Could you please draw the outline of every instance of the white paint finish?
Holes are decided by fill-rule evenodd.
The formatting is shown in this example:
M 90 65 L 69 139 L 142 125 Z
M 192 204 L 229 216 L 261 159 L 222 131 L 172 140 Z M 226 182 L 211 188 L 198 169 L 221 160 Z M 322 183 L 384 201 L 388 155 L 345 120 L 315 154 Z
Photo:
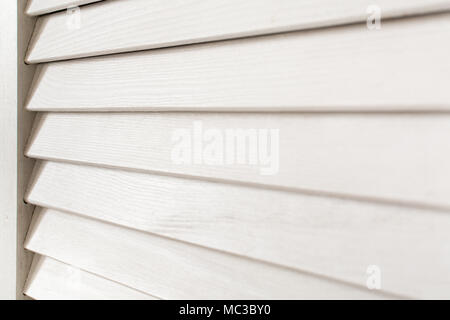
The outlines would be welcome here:
M 107 222 L 257 259 L 353 283 L 357 285 L 364 285 L 367 278 L 365 271 L 369 265 L 378 264 L 382 270 L 383 290 L 403 295 L 424 298 L 450 298 L 450 216 L 445 213 L 323 197 L 215 183 L 53 162 L 45 162 L 36 169 L 27 200 L 37 205 L 71 212 Z
M 357 22 L 365 23 L 368 17 L 367 8 L 371 5 L 377 5 L 381 8 L 383 19 L 408 15 L 442 11 L 450 9 L 450 0 L 348 0 L 344 1 L 328 0 L 217 0 L 210 1 L 186 0 L 167 1 L 163 0 L 121 0 L 119 1 L 107 1 L 96 5 L 81 8 L 81 29 L 74 30 L 67 27 L 67 17 L 65 12 L 57 13 L 40 18 L 39 26 L 36 30 L 27 58 L 29 63 L 33 63 L 156 48 L 271 33 L 338 25 Z
M 268 186 L 329 193 L 353 197 L 366 197 L 380 200 L 438 207 L 450 209 L 450 146 L 443 137 L 450 137 L 450 116 L 446 114 L 356 114 L 217 113 L 133 113 L 93 114 L 47 113 L 36 121 L 33 135 L 26 153 L 30 158 L 53 159 L 104 166 L 173 174 L 264 185 Z M 204 130 L 213 128 L 223 130 L 228 128 L 255 129 L 279 129 L 279 172 L 274 175 L 261 175 L 258 166 L 242 165 L 209 166 L 205 165 L 180 165 L 173 162 L 171 156 L 173 147 L 172 136 L 176 129 L 193 127 L 194 121 L 202 121 Z
M 181 47 L 45 64 L 40 75 L 36 80 L 28 105 L 29 110 L 75 110 L 79 111 L 158 110 L 232 110 L 237 111 L 254 110 L 358 110 L 362 111 L 399 110 L 448 110 L 450 106 L 450 91 L 448 87 L 450 68 L 450 43 L 442 40 L 450 37 L 450 13 L 423 17 L 385 22 L 379 31 L 368 31 L 364 25 L 355 25 L 343 27 Z
M 1 259 L 0 268 L 0 299 L 15 299 L 16 295 L 16 244 L 17 230 L 16 226 L 17 220 L 16 214 L 17 210 L 17 111 L 17 17 L 17 1 L 2 1 L 0 5 L 0 54 L 0 148 L 0 252 Z
M 24 192 L 33 164 L 33 160 L 24 158 L 23 151 L 33 120 L 33 115 L 23 109 L 24 103 L 34 70 L 32 66 L 25 66 L 23 59 L 26 47 L 32 31 L 34 20 L 23 16 L 25 0 L 17 1 L 1 1 L 0 6 L 0 144 L 0 255 L 1 259 L 0 268 L 0 299 L 22 299 L 22 289 L 31 260 L 31 256 L 25 253 L 22 246 L 25 235 L 33 208 L 24 204 L 23 199 Z
M 18 46 L 18 89 L 17 93 L 18 99 L 16 109 L 18 117 L 18 133 L 16 151 L 18 155 L 18 170 L 16 173 L 18 182 L 17 203 L 18 208 L 17 213 L 17 244 L 18 248 L 17 257 L 18 262 L 17 269 L 17 299 L 27 298 L 23 294 L 23 289 L 33 258 L 33 253 L 24 250 L 23 245 L 28 229 L 34 209 L 33 205 L 29 205 L 24 202 L 24 196 L 34 164 L 34 160 L 25 157 L 24 152 L 26 144 L 29 138 L 32 125 L 34 120 L 35 114 L 27 111 L 24 107 L 36 67 L 32 65 L 26 65 L 24 61 L 24 57 L 35 24 L 36 18 L 25 16 L 24 11 L 27 1 L 25 0 L 18 0 L 18 35 L 19 33 L 17 48 Z
M 28 0 L 28 4 L 26 10 L 25 9 L 26 14 L 34 16 L 49 13 L 60 10 L 63 10 L 70 7 L 83 5 L 100 1 L 103 0 Z
M 166 299 L 265 299 L 338 298 L 342 299 L 365 298 L 381 298 L 374 292 L 311 276 L 286 269 L 207 249 L 108 224 L 53 210 L 43 209 L 41 213 L 36 214 L 25 247 L 38 253 L 43 254 L 150 294 Z
M 45 256 L 35 255 L 25 291 L 26 295 L 37 300 L 155 300 L 156 298 L 112 281 L 103 278 Z

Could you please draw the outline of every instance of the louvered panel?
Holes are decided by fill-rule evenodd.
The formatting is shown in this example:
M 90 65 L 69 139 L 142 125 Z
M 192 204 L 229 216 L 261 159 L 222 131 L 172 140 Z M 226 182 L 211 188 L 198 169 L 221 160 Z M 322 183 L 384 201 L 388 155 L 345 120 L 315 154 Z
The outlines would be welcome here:
M 35 299 L 375 299 L 403 298 L 448 299 L 450 294 L 450 147 L 442 137 L 450 136 L 450 93 L 448 86 L 450 71 L 450 37 L 450 0 L 345 0 L 255 0 L 173 1 L 151 0 L 30 0 L 26 13 L 40 16 L 25 61 L 40 64 L 25 108 L 39 112 L 25 155 L 38 159 L 25 201 L 38 206 L 24 246 L 36 254 L 24 293 Z M 381 30 L 369 30 L 366 21 L 377 6 L 381 9 Z M 380 270 L 381 290 L 366 289 L 374 268 Z M 79 10 L 56 12 L 71 6 L 81 6 Z
M 83 5 L 100 1 L 103 0 L 28 0 L 28 4 L 26 9 L 26 13 L 33 16 L 38 15 L 49 13 L 56 11 L 65 9 L 70 7 Z
M 359 289 L 345 284 L 324 279 L 263 263 L 155 236 L 57 211 L 44 209 L 35 214 L 25 246 L 30 250 L 43 254 L 150 294 L 166 299 L 244 299 L 347 298 L 380 298 L 380 295 L 363 288 Z
M 45 162 L 36 169 L 27 200 L 34 204 L 72 212 L 123 226 L 201 245 L 314 273 L 360 285 L 364 284 L 367 267 L 376 263 L 383 271 L 383 289 L 405 295 L 425 298 L 436 297 L 448 297 L 450 288 L 450 245 L 450 218 L 446 213 L 315 196 L 214 183 L 60 163 Z
M 28 296 L 34 299 L 41 300 L 137 300 L 155 300 L 156 298 L 114 282 L 84 271 L 74 267 L 45 256 L 35 255 L 32 266 L 24 292 Z
M 249 184 L 258 184 L 300 191 L 309 191 L 346 196 L 450 209 L 450 146 L 443 137 L 450 136 L 450 116 L 446 114 L 269 114 L 205 113 L 139 113 L 85 114 L 49 113 L 36 120 L 35 127 L 27 152 L 30 158 L 53 159 L 152 172 L 159 172 L 187 176 L 192 176 L 221 181 L 232 181 Z M 245 164 L 237 165 L 237 154 L 232 162 L 226 163 L 226 129 L 248 130 L 273 129 L 280 131 L 259 140 L 262 144 L 244 145 Z M 218 155 L 223 148 L 222 164 L 207 162 L 206 154 L 207 139 L 207 135 L 218 131 L 217 142 L 222 138 L 222 144 L 213 144 Z M 255 153 L 262 152 L 268 155 L 267 160 L 259 155 L 254 165 L 249 162 L 248 153 L 256 148 Z M 239 140 L 227 139 L 236 143 L 232 150 L 240 149 Z M 199 148 L 190 142 L 194 140 L 205 142 Z M 186 159 L 177 156 L 179 152 L 187 155 Z M 199 164 L 194 162 L 198 154 L 201 158 Z M 266 140 L 268 150 L 261 147 Z M 179 133 L 187 134 L 183 139 Z
M 186 0 L 182 1 L 146 0 L 105 1 L 96 5 L 81 8 L 79 25 L 72 28 L 67 27 L 68 18 L 65 12 L 57 13 L 40 18 L 27 59 L 29 63 L 75 58 L 155 48 L 279 32 L 305 29 L 359 22 L 365 23 L 371 14 L 370 8 L 375 5 L 380 8 L 383 19 L 414 14 L 437 12 L 450 9 L 450 0 L 348 0 L 344 1 L 328 0 L 220 0 L 208 1 Z M 35 3 L 46 3 L 42 0 Z
M 255 111 L 318 110 L 358 110 L 362 111 L 399 110 L 450 110 L 450 91 L 447 86 L 450 70 L 450 43 L 442 40 L 450 38 L 450 13 L 416 18 L 396 20 L 384 23 L 382 30 L 369 32 L 364 25 L 358 25 L 237 40 L 102 57 L 60 62 L 43 65 L 30 93 L 28 109 L 36 111 L 53 110 L 101 111 L 176 110 Z

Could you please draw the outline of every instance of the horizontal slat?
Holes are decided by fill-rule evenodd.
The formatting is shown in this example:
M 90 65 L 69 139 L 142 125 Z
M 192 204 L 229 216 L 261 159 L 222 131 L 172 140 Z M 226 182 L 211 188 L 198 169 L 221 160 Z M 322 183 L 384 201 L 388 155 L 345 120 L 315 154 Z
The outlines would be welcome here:
M 31 298 L 39 300 L 125 300 L 155 300 L 156 298 L 114 282 L 76 268 L 45 256 L 35 255 L 24 293 Z
M 294 268 L 362 285 L 366 276 L 364 272 L 369 265 L 378 264 L 383 271 L 383 289 L 405 295 L 420 297 L 448 297 L 450 290 L 450 277 L 450 216 L 445 214 L 399 207 L 274 191 L 199 181 L 59 163 L 46 162 L 36 169 L 27 200 L 36 205 L 56 208 L 135 229 L 144 231 Z
M 35 213 L 32 225 L 25 245 L 27 249 L 46 255 L 150 294 L 167 299 L 264 299 L 339 298 L 374 298 L 381 297 L 372 292 L 312 276 L 227 254 L 155 236 L 57 211 L 45 209 L 41 212 Z
M 49 113 L 36 120 L 35 127 L 26 155 L 34 158 L 54 159 L 131 169 L 266 185 L 304 191 L 323 192 L 355 197 L 367 197 L 379 200 L 438 207 L 450 209 L 450 146 L 444 138 L 450 136 L 450 114 L 288 114 L 186 113 L 135 113 L 91 114 Z M 226 141 L 225 129 L 279 129 L 279 147 L 268 151 L 270 161 L 256 165 L 236 165 L 178 164 L 172 160 L 172 152 L 182 144 L 172 139 L 179 129 L 186 128 L 193 140 L 195 121 L 201 121 L 204 133 L 211 129 L 219 130 Z M 203 147 L 195 150 L 192 144 L 190 150 L 185 151 L 194 161 L 194 154 L 203 152 Z M 271 175 L 262 175 L 261 168 L 272 168 Z M 277 141 L 275 133 L 270 140 Z
M 381 30 L 369 32 L 364 25 L 358 25 L 204 44 L 143 52 L 44 64 L 36 78 L 28 102 L 28 110 L 118 111 L 123 110 L 219 110 L 248 111 L 263 110 L 359 110 L 363 111 L 398 110 L 450 110 L 450 91 L 448 85 L 450 70 L 450 42 L 441 40 L 450 38 L 450 14 L 437 15 L 385 22 Z
M 286 31 L 306 29 L 365 21 L 370 15 L 366 12 L 370 5 L 379 5 L 383 19 L 394 17 L 440 11 L 450 9 L 450 0 L 348 0 L 344 1 L 328 0 L 225 0 L 204 1 L 190 0 L 179 1 L 151 0 L 122 0 L 120 1 L 109 1 L 93 6 L 82 8 L 81 15 L 82 19 L 78 30 L 73 30 L 67 27 L 67 17 L 64 12 L 42 17 L 37 25 L 27 58 L 29 63 L 33 63 L 156 48 L 193 43 Z
M 83 5 L 100 1 L 103 0 L 28 0 L 28 4 L 26 9 L 26 13 L 33 16 L 36 15 L 40 15 L 56 11 L 65 9 L 70 7 Z

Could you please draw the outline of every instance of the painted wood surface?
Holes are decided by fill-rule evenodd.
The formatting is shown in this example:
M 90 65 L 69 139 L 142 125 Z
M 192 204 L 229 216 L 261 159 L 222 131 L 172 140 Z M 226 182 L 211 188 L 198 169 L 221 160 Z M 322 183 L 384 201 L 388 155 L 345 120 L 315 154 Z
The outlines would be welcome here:
M 37 15 L 41 15 L 57 11 L 66 9 L 70 7 L 83 5 L 100 1 L 103 0 L 28 0 L 28 4 L 25 11 L 29 15 L 33 16 Z
M 187 299 L 357 299 L 402 298 L 448 299 L 450 294 L 450 200 L 450 148 L 442 137 L 450 136 L 449 54 L 450 15 L 450 0 L 372 1 L 293 0 L 205 1 L 110 0 L 81 7 L 78 28 L 68 28 L 66 11 L 41 16 L 28 51 L 27 63 L 41 63 L 27 102 L 27 110 L 44 111 L 36 121 L 26 152 L 29 158 L 45 159 L 37 165 L 25 200 L 40 207 L 35 214 L 24 247 L 38 253 L 25 292 L 32 298 Z M 274 130 L 279 134 L 276 172 L 261 175 L 263 165 L 174 164 L 175 132 L 193 133 L 200 123 L 203 133 L 224 133 L 227 129 Z M 27 14 L 39 15 L 97 1 L 30 0 Z M 367 30 L 368 5 L 376 4 L 383 10 L 381 30 Z M 381 291 L 366 289 L 370 265 L 381 268 Z M 78 111 L 82 113 L 58 113 L 54 111 Z
M 0 164 L 0 299 L 23 299 L 22 289 L 31 263 L 32 255 L 23 249 L 23 242 L 34 207 L 24 204 L 23 197 L 33 165 L 34 160 L 24 157 L 23 151 L 32 126 L 34 115 L 24 109 L 24 104 L 33 75 L 35 66 L 26 66 L 23 60 L 26 48 L 33 30 L 34 19 L 25 17 L 23 13 L 26 0 L 1 1 L 0 7 Z
M 17 148 L 17 54 L 17 2 L 3 1 L 0 5 L 0 23 L 2 30 L 8 30 L 12 32 L 0 32 L 0 44 L 1 50 L 0 55 L 0 101 L 1 105 L 0 112 L 0 133 L 1 137 L 0 144 L 0 238 L 0 249 L 2 260 L 0 267 L 0 300 L 15 299 L 16 295 L 17 237 L 17 167 L 18 163 Z
M 450 286 L 450 244 L 450 216 L 446 213 L 317 196 L 161 176 L 52 162 L 43 162 L 37 169 L 26 200 L 36 205 L 54 208 L 123 226 L 255 259 L 261 260 L 363 286 L 367 278 L 366 269 L 372 265 L 378 265 L 382 269 L 383 289 L 403 295 L 424 298 L 449 296 Z
M 155 300 L 156 298 L 125 286 L 95 275 L 45 256 L 35 255 L 32 266 L 24 292 L 28 296 L 36 300 Z
M 23 294 L 23 290 L 33 258 L 33 254 L 25 250 L 23 246 L 33 212 L 35 208 L 31 205 L 24 202 L 25 193 L 35 161 L 25 156 L 24 151 L 31 132 L 34 119 L 36 114 L 25 109 L 25 105 L 32 81 L 37 67 L 33 65 L 26 65 L 24 59 L 27 48 L 36 22 L 36 18 L 26 16 L 24 12 L 27 0 L 18 0 L 18 29 L 17 57 L 18 59 L 17 65 L 18 77 L 17 105 L 14 110 L 17 114 L 17 141 L 10 139 L 16 143 L 16 150 L 18 161 L 18 170 L 14 173 L 17 178 L 17 231 L 17 244 L 18 250 L 17 255 L 18 265 L 16 299 L 22 299 L 26 298 Z M 12 81 L 11 77 L 8 81 Z
M 360 22 L 362 27 L 375 11 L 371 11 L 374 5 L 379 8 L 382 19 L 450 10 L 450 2 L 446 0 L 350 0 L 343 1 L 327 0 L 216 0 L 211 1 L 183 0 L 121 0 L 102 2 L 91 6 L 81 7 L 79 25 L 72 27 L 68 22 L 70 18 L 65 11 L 40 18 L 27 58 L 29 63 L 34 63 L 157 48 L 281 32 L 300 30 Z M 95 1 L 58 1 L 58 5 L 54 1 L 33 0 L 30 6 L 29 12 L 47 12 L 51 9 L 64 9 L 69 4 L 81 4 Z
M 141 291 L 165 299 L 264 299 L 339 298 L 343 299 L 388 298 L 365 288 L 360 288 L 252 260 L 156 236 L 58 211 L 44 209 L 33 217 L 33 223 L 25 245 L 27 249 L 34 251 Z
M 26 154 L 34 158 L 59 160 L 104 166 L 190 177 L 197 177 L 210 180 L 262 185 L 273 188 L 338 195 L 344 197 L 369 199 L 378 201 L 401 203 L 412 206 L 426 206 L 448 210 L 450 206 L 450 146 L 443 137 L 450 136 L 450 116 L 446 114 L 345 114 L 205 113 L 127 113 L 93 114 L 47 113 L 37 120 Z M 244 145 L 244 164 L 238 164 L 239 140 L 226 138 L 227 129 L 257 130 L 279 130 L 278 134 L 266 135 L 266 139 L 259 139 L 260 143 L 267 142 L 267 149 L 255 143 Z M 206 149 L 212 138 L 220 142 L 222 137 L 222 143 L 214 144 L 214 150 L 223 150 L 222 163 L 209 162 Z M 248 154 L 254 149 L 268 155 L 267 159 L 259 154 L 253 165 Z M 228 140 L 235 141 L 233 149 L 226 148 Z M 234 161 L 226 162 L 227 153 L 234 156 Z M 193 131 L 200 124 L 202 129 L 199 135 Z M 204 143 L 199 147 L 192 143 L 194 139 Z M 185 133 L 187 138 L 179 139 L 178 134 Z M 179 159 L 177 149 L 186 156 Z M 197 153 L 201 156 L 199 163 L 195 162 Z M 190 139 L 190 145 L 179 142 Z M 216 132 L 217 137 L 206 135 Z
M 377 31 L 368 31 L 364 25 L 358 25 L 221 42 L 110 56 L 53 63 L 43 65 L 29 98 L 28 109 L 36 111 L 141 111 L 174 110 L 221 111 L 285 111 L 289 110 L 314 111 L 344 111 L 421 110 L 425 111 L 450 110 L 450 92 L 447 85 L 450 72 L 450 42 L 441 41 L 450 37 L 450 13 L 417 18 L 396 20 L 384 23 L 382 29 Z

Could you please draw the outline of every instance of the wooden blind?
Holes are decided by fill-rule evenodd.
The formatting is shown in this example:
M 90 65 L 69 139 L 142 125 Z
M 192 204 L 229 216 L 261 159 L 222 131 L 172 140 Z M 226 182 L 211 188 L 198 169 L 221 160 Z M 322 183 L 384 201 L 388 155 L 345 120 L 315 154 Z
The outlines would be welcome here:
M 449 298 L 450 288 L 450 148 L 445 138 L 450 135 L 449 46 L 450 30 L 450 1 L 435 0 L 375 1 L 288 0 L 240 1 L 158 1 L 154 0 L 70 1 L 30 0 L 27 13 L 39 16 L 26 59 L 28 63 L 39 65 L 27 102 L 27 109 L 38 112 L 25 154 L 37 160 L 25 200 L 37 206 L 25 245 L 36 254 L 24 293 L 35 299 L 332 299 Z M 235 166 L 173 163 L 173 131 L 201 122 L 204 129 L 232 129 L 277 128 L 279 132 L 279 161 L 276 175 L 263 175 L 250 164 Z M 380 31 L 366 28 L 367 8 L 373 2 L 382 9 L 383 19 Z M 366 285 L 368 266 L 377 264 L 383 273 L 381 290 L 369 290 Z M 80 14 L 76 28 L 66 26 L 71 14 Z M 80 6 L 75 12 L 63 10 L 70 6 Z

